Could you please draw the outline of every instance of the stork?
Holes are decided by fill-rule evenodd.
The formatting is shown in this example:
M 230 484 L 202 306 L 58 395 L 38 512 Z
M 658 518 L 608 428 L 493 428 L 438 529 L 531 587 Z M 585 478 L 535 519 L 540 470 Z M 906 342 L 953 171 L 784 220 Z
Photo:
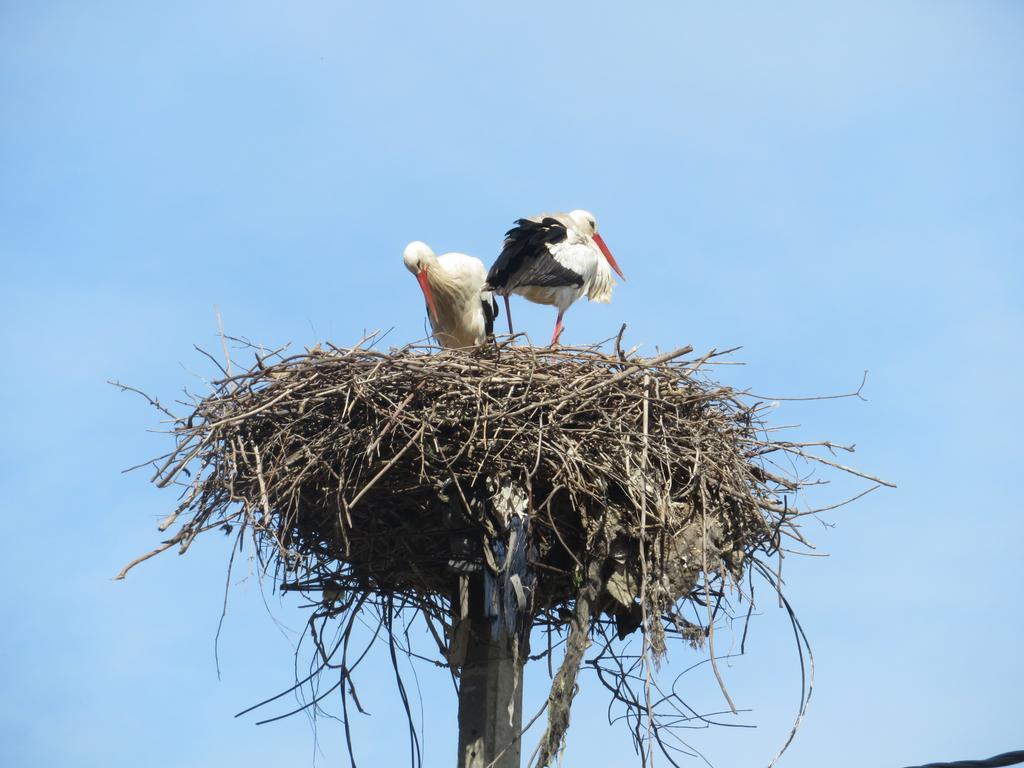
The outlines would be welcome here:
M 459 253 L 447 253 L 437 256 L 430 247 L 419 240 L 407 244 L 402 255 L 405 266 L 417 277 L 425 299 L 433 334 L 439 345 L 447 349 L 477 346 L 493 335 L 493 322 L 498 310 L 493 294 L 484 288 L 486 273 L 483 263 L 477 258 Z
M 597 230 L 596 219 L 586 210 L 574 210 L 567 214 L 559 213 L 516 220 L 516 225 L 506 233 L 502 252 L 488 273 L 484 290 L 491 290 L 504 298 L 510 334 L 512 327 L 508 295 L 514 292 L 536 303 L 558 307 L 558 314 L 551 345 L 556 344 L 563 329 L 563 317 L 566 310 L 584 294 L 589 300 L 605 303 L 610 301 L 614 284 L 612 269 L 625 281 L 623 274 Z

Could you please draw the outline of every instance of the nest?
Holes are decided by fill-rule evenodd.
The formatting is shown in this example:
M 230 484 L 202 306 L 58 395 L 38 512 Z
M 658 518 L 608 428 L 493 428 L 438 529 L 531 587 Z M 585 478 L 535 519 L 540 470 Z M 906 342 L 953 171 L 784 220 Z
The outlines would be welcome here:
M 715 383 L 704 374 L 720 355 L 715 351 L 694 359 L 689 346 L 648 359 L 605 347 L 541 349 L 504 344 L 469 353 L 412 346 L 384 353 L 362 342 L 354 348 L 317 348 L 298 355 L 256 352 L 253 367 L 237 374 L 229 361 L 211 393 L 188 401 L 189 414 L 178 417 L 151 400 L 173 419 L 174 449 L 154 464 L 156 485 L 181 487 L 180 504 L 159 526 L 178 530 L 158 548 L 125 568 L 176 545 L 182 553 L 201 534 L 216 528 L 253 544 L 262 568 L 281 589 L 301 592 L 314 608 L 308 631 L 317 650 L 311 675 L 340 663 L 343 677 L 352 678 L 347 638 L 328 648 L 325 625 L 372 612 L 393 643 L 392 623 L 403 612 L 423 619 L 437 648 L 430 658 L 457 671 L 464 657 L 468 621 L 465 585 L 474 575 L 488 578 L 485 610 L 517 640 L 516 654 L 529 655 L 531 629 L 567 639 L 565 657 L 548 698 L 548 725 L 536 761 L 546 766 L 562 745 L 583 652 L 593 641 L 601 648 L 592 664 L 625 712 L 642 755 L 655 743 L 665 749 L 671 723 L 661 722 L 637 672 L 660 659 L 673 635 L 697 647 L 710 639 L 727 594 L 755 570 L 772 579 L 766 564 L 787 536 L 803 542 L 797 513 L 788 501 L 802 482 L 778 468 L 780 458 L 820 461 L 840 470 L 854 471 L 808 452 L 811 444 L 771 439 L 762 422 L 763 403 Z M 643 638 L 643 653 L 615 653 L 634 631 Z M 341 686 L 342 696 L 356 693 L 351 678 Z

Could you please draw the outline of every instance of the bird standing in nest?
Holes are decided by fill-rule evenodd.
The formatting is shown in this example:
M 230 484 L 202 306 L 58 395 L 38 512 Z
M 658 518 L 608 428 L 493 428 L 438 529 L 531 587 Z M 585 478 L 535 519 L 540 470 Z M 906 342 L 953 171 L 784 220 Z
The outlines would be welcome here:
M 477 258 L 462 253 L 447 253 L 437 256 L 430 247 L 419 240 L 406 245 L 403 255 L 404 264 L 417 278 L 425 299 L 433 334 L 439 345 L 447 349 L 479 346 L 493 335 L 493 325 L 498 309 L 492 293 L 484 288 L 486 273 L 483 263 Z
M 589 300 L 605 303 L 610 301 L 614 284 L 612 269 L 625 281 L 621 270 L 598 232 L 595 217 L 586 210 L 574 210 L 567 214 L 558 213 L 517 220 L 516 225 L 506 233 L 502 252 L 488 273 L 484 288 L 502 296 L 504 300 L 510 333 L 513 333 L 508 296 L 514 292 L 536 303 L 552 305 L 559 309 L 551 345 L 556 344 L 563 329 L 563 317 L 566 310 L 584 294 Z

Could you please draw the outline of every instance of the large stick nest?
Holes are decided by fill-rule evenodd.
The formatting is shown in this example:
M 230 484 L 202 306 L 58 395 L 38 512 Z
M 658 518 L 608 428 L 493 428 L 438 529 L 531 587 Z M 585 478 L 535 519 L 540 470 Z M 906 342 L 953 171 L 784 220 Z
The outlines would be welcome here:
M 239 374 L 227 365 L 211 394 L 189 401 L 190 414 L 173 418 L 174 449 L 155 464 L 154 483 L 182 488 L 181 501 L 160 530 L 181 523 L 175 534 L 149 556 L 176 545 L 184 552 L 198 535 L 213 528 L 251 537 L 263 567 L 281 588 L 302 591 L 317 607 L 315 619 L 351 618 L 371 605 L 389 626 L 398 610 L 423 616 L 438 647 L 437 662 L 459 668 L 466 574 L 486 574 L 498 583 L 495 614 L 521 635 L 531 626 L 572 635 L 566 655 L 581 655 L 589 636 L 607 645 L 641 629 L 645 661 L 661 656 L 667 635 L 678 634 L 697 646 L 710 634 L 728 586 L 741 583 L 746 571 L 778 552 L 782 535 L 802 539 L 789 498 L 802 483 L 777 466 L 794 457 L 852 470 L 808 453 L 810 444 L 771 439 L 761 420 L 763 404 L 705 377 L 718 354 L 692 359 L 689 347 L 648 359 L 601 348 L 539 349 L 506 344 L 469 353 L 412 346 L 386 353 L 363 346 L 256 355 L 254 367 Z M 544 765 L 562 744 L 579 658 L 552 691 L 549 725 L 539 760 Z M 637 668 L 618 659 L 602 679 L 622 702 L 632 697 L 638 746 L 648 738 L 638 723 L 653 715 L 650 698 L 629 689 Z M 513 529 L 526 563 L 512 564 Z M 331 654 L 310 620 L 321 660 Z M 520 494 L 522 504 L 496 502 Z

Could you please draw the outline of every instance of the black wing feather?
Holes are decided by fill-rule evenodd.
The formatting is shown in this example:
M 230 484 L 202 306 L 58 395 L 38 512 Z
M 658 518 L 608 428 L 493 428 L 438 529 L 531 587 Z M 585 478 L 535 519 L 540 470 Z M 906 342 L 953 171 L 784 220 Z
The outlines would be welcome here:
M 546 217 L 539 222 L 526 219 L 518 219 L 515 226 L 507 232 L 501 253 L 488 274 L 486 287 L 504 294 L 519 286 L 548 286 L 583 285 L 582 276 L 560 264 L 551 254 L 547 245 L 561 243 L 568 237 L 566 225 L 552 217 Z
M 485 298 L 482 298 L 481 303 L 485 321 L 485 336 L 489 339 L 494 337 L 494 322 L 499 313 L 498 304 L 491 295 Z

